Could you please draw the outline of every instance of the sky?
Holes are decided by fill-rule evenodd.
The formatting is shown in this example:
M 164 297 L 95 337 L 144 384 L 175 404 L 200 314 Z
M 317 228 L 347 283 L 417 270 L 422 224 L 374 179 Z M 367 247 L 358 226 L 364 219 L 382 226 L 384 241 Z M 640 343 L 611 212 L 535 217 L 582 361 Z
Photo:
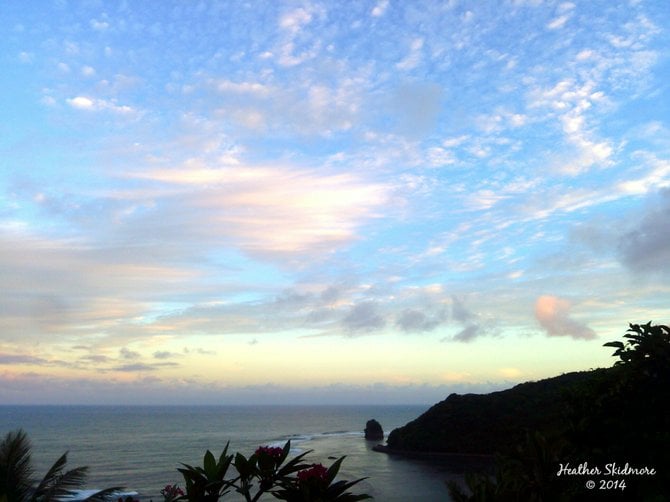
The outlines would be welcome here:
M 453 392 L 486 392 L 565 373 L 613 365 L 612 349 L 602 343 L 620 339 L 630 323 L 670 323 L 670 5 L 666 0 L 334 1 L 111 1 L 38 0 L 2 3 L 0 22 L 0 404 L 350 404 L 435 403 Z

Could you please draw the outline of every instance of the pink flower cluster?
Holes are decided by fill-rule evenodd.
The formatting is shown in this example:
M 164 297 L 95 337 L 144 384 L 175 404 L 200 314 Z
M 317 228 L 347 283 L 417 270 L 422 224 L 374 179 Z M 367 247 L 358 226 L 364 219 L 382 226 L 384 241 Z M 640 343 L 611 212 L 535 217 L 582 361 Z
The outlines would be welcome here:
M 298 480 L 303 482 L 308 481 L 311 479 L 317 479 L 315 480 L 325 481 L 327 477 L 327 473 L 328 469 L 320 463 L 318 464 L 313 464 L 310 468 L 299 471 L 297 475 Z
M 180 496 L 184 496 L 184 492 L 180 487 L 176 485 L 172 485 L 168 484 L 160 492 L 163 497 L 167 500 L 172 500 Z
M 280 457 L 283 453 L 283 449 L 279 447 L 260 446 L 255 452 L 256 455 L 265 454 L 269 455 L 271 457 L 276 459 Z

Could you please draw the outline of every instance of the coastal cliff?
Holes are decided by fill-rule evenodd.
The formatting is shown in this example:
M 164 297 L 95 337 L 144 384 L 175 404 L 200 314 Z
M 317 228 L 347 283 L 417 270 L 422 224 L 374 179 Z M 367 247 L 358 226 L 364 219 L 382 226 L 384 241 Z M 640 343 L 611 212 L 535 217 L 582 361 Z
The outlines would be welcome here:
M 506 453 L 523 441 L 527 430 L 543 431 L 549 435 L 560 435 L 570 423 L 573 413 L 589 395 L 607 387 L 614 379 L 615 367 L 566 374 L 534 382 L 523 383 L 506 390 L 485 394 L 450 395 L 444 401 L 437 403 L 416 419 L 402 427 L 393 430 L 388 436 L 387 445 L 389 451 L 437 453 L 483 454 Z
M 483 395 L 451 395 L 405 426 L 392 431 L 388 438 L 388 445 L 379 450 L 404 455 L 450 458 L 454 456 L 473 457 L 495 453 L 495 476 L 488 473 L 472 474 L 476 469 L 466 469 L 467 492 L 456 482 L 449 482 L 450 498 L 461 501 L 511 500 L 593 500 L 595 483 L 589 476 L 605 473 L 600 485 L 622 491 L 597 494 L 620 500 L 670 500 L 670 487 L 667 482 L 670 465 L 670 415 L 666 411 L 670 407 L 670 326 L 649 324 L 630 324 L 623 341 L 607 342 L 604 346 L 616 349 L 612 355 L 618 359 L 612 367 L 566 374 L 534 382 L 527 382 L 506 390 Z M 606 476 L 617 475 L 616 481 Z

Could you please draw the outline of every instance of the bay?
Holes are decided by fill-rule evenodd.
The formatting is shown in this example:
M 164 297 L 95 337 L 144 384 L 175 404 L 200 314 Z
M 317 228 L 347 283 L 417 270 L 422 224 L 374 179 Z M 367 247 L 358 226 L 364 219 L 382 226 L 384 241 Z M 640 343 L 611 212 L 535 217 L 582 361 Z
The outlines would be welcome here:
M 371 450 L 376 443 L 364 440 L 363 431 L 367 420 L 373 418 L 381 423 L 386 433 L 412 420 L 425 411 L 425 406 L 387 406 L 47 406 L 0 406 L 0 430 L 2 434 L 21 428 L 27 432 L 33 445 L 33 464 L 40 475 L 64 452 L 68 450 L 68 467 L 89 465 L 88 488 L 122 486 L 138 492 L 143 500 L 161 500 L 160 491 L 166 484 L 183 483 L 177 469 L 181 462 L 199 466 L 206 449 L 218 456 L 228 441 L 232 451 L 239 451 L 248 456 L 260 445 L 281 446 L 291 439 L 292 455 L 312 449 L 306 460 L 327 465 L 342 456 L 346 456 L 338 479 L 368 478 L 354 487 L 354 493 L 368 492 L 379 501 L 449 501 L 446 480 L 461 479 L 461 474 L 440 464 L 385 455 Z

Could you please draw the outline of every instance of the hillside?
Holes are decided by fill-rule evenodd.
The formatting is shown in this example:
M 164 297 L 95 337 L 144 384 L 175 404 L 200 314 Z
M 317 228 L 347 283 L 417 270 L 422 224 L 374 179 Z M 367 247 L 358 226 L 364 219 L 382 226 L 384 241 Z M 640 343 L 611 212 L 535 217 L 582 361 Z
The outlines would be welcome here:
M 581 372 L 574 372 L 534 382 L 526 382 L 509 389 L 488 394 L 452 394 L 443 401 L 436 404 L 415 420 L 390 432 L 387 443 L 390 450 L 479 454 L 492 454 L 498 452 L 506 452 L 523 441 L 527 430 L 539 430 L 548 432 L 552 435 L 561 433 L 571 420 L 571 414 L 582 400 L 578 397 L 608 385 L 614 379 L 615 367 Z
M 534 382 L 527 382 L 506 390 L 483 395 L 451 395 L 408 424 L 392 431 L 388 438 L 388 446 L 381 450 L 393 453 L 434 456 L 441 453 L 472 454 L 496 454 L 495 479 L 485 474 L 466 477 L 468 492 L 456 483 L 450 483 L 450 497 L 460 502 L 497 500 L 579 500 L 605 496 L 607 500 L 670 500 L 670 431 L 670 361 L 670 327 L 648 323 L 643 325 L 631 324 L 622 341 L 607 342 L 604 346 L 614 348 L 615 365 L 609 368 L 566 374 Z M 617 492 L 606 491 L 595 493 L 586 473 L 558 476 L 561 466 L 591 465 L 595 474 L 610 472 L 607 467 L 628 466 L 632 471 L 616 471 L 617 478 L 604 476 L 603 482 L 617 485 Z

